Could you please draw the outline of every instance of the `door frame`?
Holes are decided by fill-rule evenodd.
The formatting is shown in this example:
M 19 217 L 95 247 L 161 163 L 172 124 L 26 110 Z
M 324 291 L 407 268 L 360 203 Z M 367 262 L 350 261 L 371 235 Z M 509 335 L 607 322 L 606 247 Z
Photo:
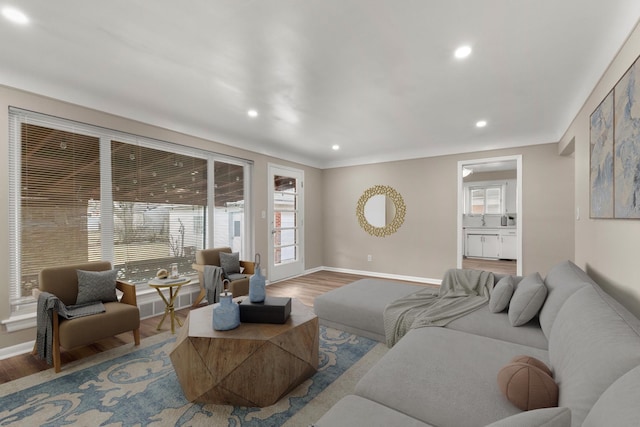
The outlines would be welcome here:
M 267 231 L 268 247 L 268 266 L 267 277 L 270 283 L 303 274 L 305 270 L 305 256 L 304 219 L 305 215 L 304 208 L 304 170 L 272 163 L 268 163 L 268 211 L 267 215 L 268 221 Z M 289 174 L 295 176 L 300 182 L 297 201 L 298 205 L 298 218 L 297 216 L 298 230 L 297 240 L 298 248 L 298 260 L 281 266 L 275 266 L 273 233 L 274 229 L 273 219 L 274 215 L 273 197 L 274 189 L 274 175 L 286 175 Z M 285 272 L 282 276 L 273 273 L 278 269 Z
M 464 196 L 463 167 L 473 165 L 506 161 L 516 161 L 516 190 L 517 200 L 516 204 L 517 208 L 516 223 L 517 237 L 516 241 L 517 259 L 517 275 L 522 275 L 523 271 L 522 252 L 523 222 L 522 199 L 523 201 L 522 164 L 522 155 L 507 156 L 477 159 L 458 161 L 457 167 L 458 189 L 457 231 L 457 268 L 462 268 L 462 264 L 464 253 L 464 238 L 463 225 L 464 203 Z

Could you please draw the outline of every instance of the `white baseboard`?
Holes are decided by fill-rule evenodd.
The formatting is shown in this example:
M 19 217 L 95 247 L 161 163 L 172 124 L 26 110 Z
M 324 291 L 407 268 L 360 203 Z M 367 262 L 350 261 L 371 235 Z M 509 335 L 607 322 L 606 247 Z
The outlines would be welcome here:
M 0 348 L 0 360 L 6 359 L 12 357 L 27 353 L 30 353 L 33 349 L 35 342 L 35 340 L 4 348 Z

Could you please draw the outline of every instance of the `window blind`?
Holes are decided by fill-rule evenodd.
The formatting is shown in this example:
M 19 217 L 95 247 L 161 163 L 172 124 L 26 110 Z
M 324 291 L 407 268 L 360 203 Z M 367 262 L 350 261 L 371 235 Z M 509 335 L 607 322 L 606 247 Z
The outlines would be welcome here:
M 9 115 L 10 199 L 10 298 L 13 311 L 22 303 L 33 303 L 32 289 L 36 288 L 38 272 L 44 267 L 107 259 L 118 269 L 121 278 L 144 284 L 160 269 L 177 261 L 180 274 L 190 274 L 196 251 L 212 243 L 216 246 L 229 246 L 242 255 L 252 253 L 250 233 L 252 225 L 244 216 L 250 202 L 250 179 L 252 162 L 163 141 L 146 138 L 10 107 Z

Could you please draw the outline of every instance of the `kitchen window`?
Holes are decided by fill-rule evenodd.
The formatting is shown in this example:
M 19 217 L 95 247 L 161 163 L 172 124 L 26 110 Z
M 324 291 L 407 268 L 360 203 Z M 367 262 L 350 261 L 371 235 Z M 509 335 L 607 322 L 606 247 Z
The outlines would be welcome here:
M 465 200 L 467 201 L 465 210 L 467 214 L 476 215 L 496 214 L 499 215 L 503 213 L 503 189 L 501 185 L 492 185 L 488 186 L 468 186 L 468 194 Z

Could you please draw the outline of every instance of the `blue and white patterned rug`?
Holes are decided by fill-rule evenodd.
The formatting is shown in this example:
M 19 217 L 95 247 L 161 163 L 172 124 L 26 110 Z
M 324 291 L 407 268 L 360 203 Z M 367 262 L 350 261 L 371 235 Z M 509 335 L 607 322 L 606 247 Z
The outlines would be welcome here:
M 318 372 L 275 405 L 264 408 L 254 408 L 192 403 L 185 399 L 168 355 L 173 347 L 175 336 L 161 335 L 144 340 L 140 349 L 127 345 L 129 353 L 116 355 L 107 360 L 108 354 L 77 361 L 74 366 L 64 367 L 62 374 L 54 375 L 51 370 L 3 385 L 5 391 L 0 393 L 0 426 L 16 425 L 23 426 L 59 426 L 63 425 L 102 426 L 112 425 L 125 426 L 262 426 L 307 425 L 319 418 L 323 412 L 343 395 L 351 392 L 356 381 L 385 351 L 384 346 L 372 340 L 320 326 L 320 360 Z M 315 403 L 308 405 L 315 397 L 319 403 L 316 410 L 309 410 Z M 152 338 L 159 342 L 149 343 Z

